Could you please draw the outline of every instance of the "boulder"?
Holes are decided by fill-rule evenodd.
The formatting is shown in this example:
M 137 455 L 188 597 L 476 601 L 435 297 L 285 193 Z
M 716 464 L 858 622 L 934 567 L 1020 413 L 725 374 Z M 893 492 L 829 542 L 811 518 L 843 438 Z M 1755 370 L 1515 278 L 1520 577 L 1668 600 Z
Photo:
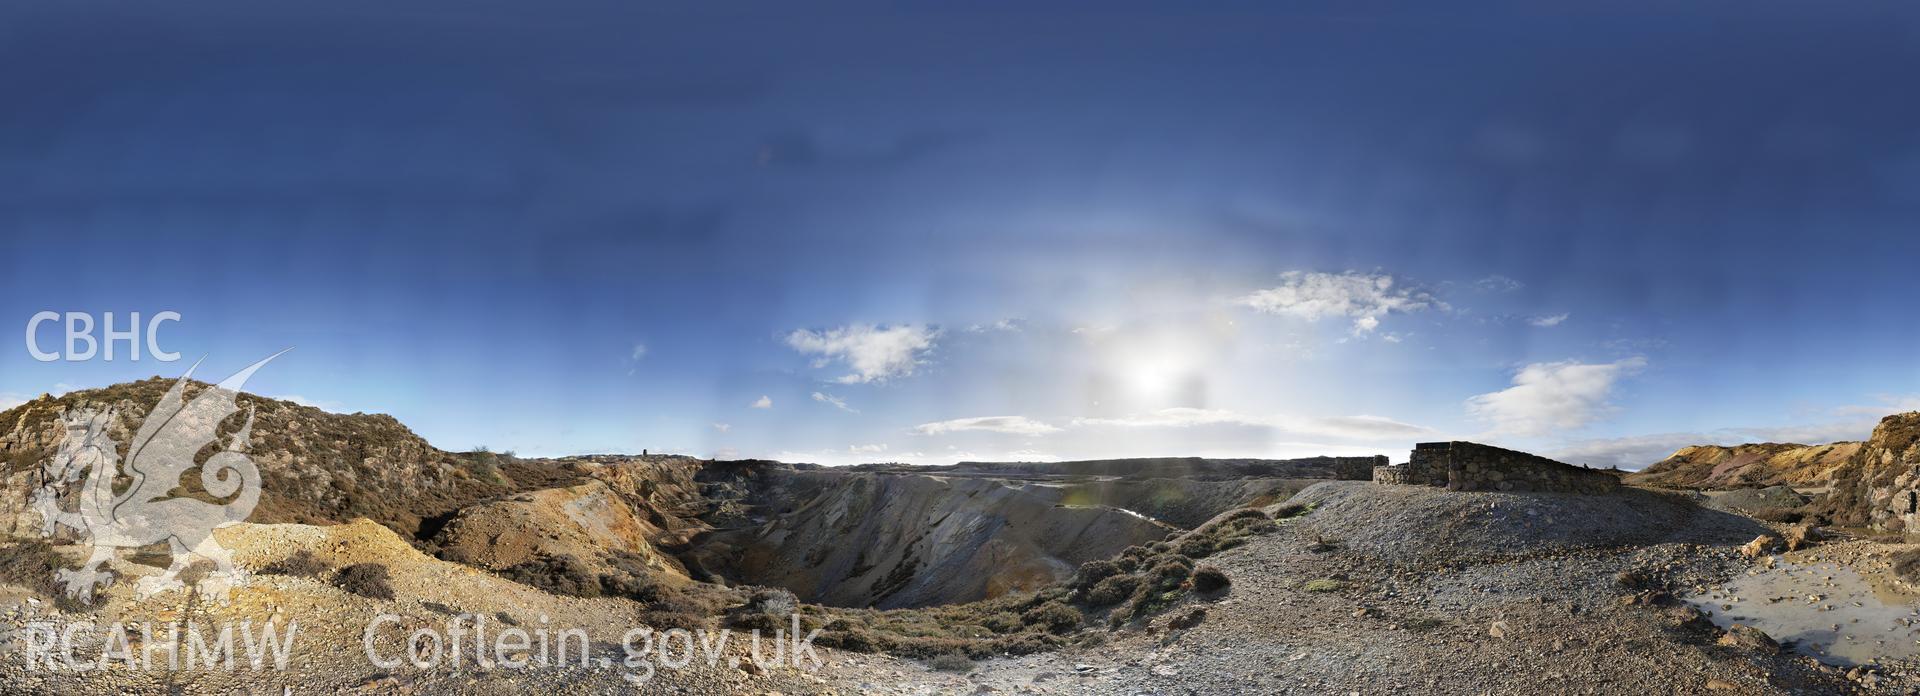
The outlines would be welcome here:
M 1716 642 L 1720 645 L 1769 654 L 1779 652 L 1780 645 L 1765 632 L 1752 627 L 1740 624 L 1733 624 Z
M 1788 528 L 1783 534 L 1784 543 L 1787 551 L 1795 551 L 1813 545 L 1824 538 L 1819 528 L 1810 524 L 1801 524 Z
M 1741 555 L 1750 559 L 1757 559 L 1771 554 L 1777 551 L 1781 546 L 1780 538 L 1770 534 L 1763 534 L 1740 548 Z

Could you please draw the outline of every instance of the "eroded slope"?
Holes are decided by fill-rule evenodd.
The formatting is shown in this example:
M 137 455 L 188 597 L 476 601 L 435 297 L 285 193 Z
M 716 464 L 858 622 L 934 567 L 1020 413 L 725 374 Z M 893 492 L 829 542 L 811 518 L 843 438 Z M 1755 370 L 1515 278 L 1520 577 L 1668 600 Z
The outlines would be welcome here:
M 1128 546 L 1160 539 L 1177 529 L 1119 509 L 1098 504 L 1068 505 L 1064 487 L 982 478 L 884 473 L 796 472 L 782 490 L 796 503 L 761 525 L 717 532 L 700 542 L 694 554 L 707 569 L 741 581 L 789 588 L 808 601 L 845 606 L 907 607 L 967 601 L 1038 588 L 1065 578 L 1082 562 L 1111 556 Z

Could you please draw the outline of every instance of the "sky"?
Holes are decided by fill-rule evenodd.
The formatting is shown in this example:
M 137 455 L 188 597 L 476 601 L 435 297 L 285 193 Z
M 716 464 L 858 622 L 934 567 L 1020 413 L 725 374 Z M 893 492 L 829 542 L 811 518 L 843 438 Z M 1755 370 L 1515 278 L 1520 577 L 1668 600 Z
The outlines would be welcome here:
M 1915 314 L 1920 211 L 1920 8 L 1891 3 L 1446 3 L 1099 3 L 993 3 L 842 6 L 745 3 L 723 13 L 689 4 L 456 2 L 11 3 L 0 14 L 0 263 L 0 403 L 159 375 L 218 378 L 289 346 L 247 389 L 336 411 L 390 413 L 443 449 L 486 447 L 532 455 L 649 451 L 835 463 L 1173 456 L 1270 457 L 1381 453 L 1402 461 L 1413 442 L 1469 438 L 1597 465 L 1646 466 L 1685 444 L 1863 439 L 1881 415 L 1920 407 Z M 182 360 L 35 361 L 22 338 L 39 312 L 181 314 L 155 340 Z M 39 350 L 63 349 L 62 324 L 38 332 Z

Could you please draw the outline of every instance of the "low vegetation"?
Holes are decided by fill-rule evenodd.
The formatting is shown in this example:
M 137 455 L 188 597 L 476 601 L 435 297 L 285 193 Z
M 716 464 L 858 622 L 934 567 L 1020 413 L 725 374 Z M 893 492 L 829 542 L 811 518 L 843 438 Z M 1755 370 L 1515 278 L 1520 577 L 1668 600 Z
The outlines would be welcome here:
M 959 652 L 941 654 L 929 661 L 928 666 L 934 670 L 963 673 L 972 671 L 975 666 L 974 660 Z
M 308 550 L 302 549 L 280 560 L 267 565 L 258 572 L 264 575 L 277 575 L 308 578 L 319 577 L 332 570 L 331 566 Z
M 1201 559 L 1246 543 L 1251 537 L 1270 533 L 1278 529 L 1278 525 L 1262 511 L 1254 508 L 1243 508 L 1223 514 L 1200 528 L 1181 537 L 1176 543 L 1174 548 L 1179 554 L 1192 559 Z
M 84 611 L 87 607 L 67 596 L 64 586 L 56 581 L 56 571 L 72 566 L 44 540 L 35 539 L 0 545 L 0 582 L 26 587 L 55 600 L 56 606 L 66 611 Z
M 334 584 L 341 589 L 354 594 L 369 598 L 383 600 L 392 600 L 395 596 L 387 566 L 377 563 L 359 563 L 342 568 L 335 578 Z
M 953 669 L 971 668 L 971 660 L 1002 654 L 1026 654 L 1071 644 L 1096 645 L 1106 640 L 1104 632 L 1084 629 L 1143 625 L 1180 604 L 1190 593 L 1213 594 L 1229 588 L 1232 580 L 1217 567 L 1199 565 L 1181 550 L 1210 554 L 1239 545 L 1252 536 L 1277 530 L 1271 519 L 1256 509 L 1225 514 L 1209 525 L 1171 541 L 1129 547 L 1113 558 L 1084 563 L 1068 581 L 1034 592 L 1013 594 L 973 603 L 895 610 L 873 610 L 801 605 L 802 630 L 823 629 L 817 644 L 851 651 L 884 653 L 939 662 Z M 1196 625 L 1206 612 L 1195 607 L 1171 618 L 1169 626 Z
M 1201 593 L 1211 594 L 1227 588 L 1231 583 L 1230 578 L 1219 568 L 1212 566 L 1201 566 L 1195 569 L 1191 581 L 1194 590 Z
M 1415 617 L 1404 620 L 1399 626 L 1403 629 L 1415 633 L 1427 633 L 1443 626 L 1447 623 L 1440 619 L 1429 617 Z
M 616 552 L 605 559 L 606 567 L 602 570 L 580 558 L 567 554 L 540 557 L 499 571 L 502 577 L 556 594 L 578 597 L 619 597 L 642 604 L 641 620 L 649 626 L 663 630 L 675 628 L 705 628 L 730 605 L 753 605 L 757 597 L 762 606 L 770 606 L 765 597 L 741 589 L 701 583 L 678 587 L 657 581 L 642 557 L 626 552 Z M 743 619 L 737 610 L 733 619 L 742 628 L 756 628 L 751 619 Z M 792 608 L 778 612 L 783 621 Z M 772 610 L 761 610 L 752 614 L 773 614 Z
M 1920 548 L 1897 553 L 1893 557 L 1892 569 L 1896 576 L 1903 581 L 1910 584 L 1920 585 Z
M 1322 578 L 1309 581 L 1302 586 L 1303 591 L 1318 593 L 1326 593 L 1337 592 L 1346 589 L 1347 583 L 1341 580 L 1330 578 Z

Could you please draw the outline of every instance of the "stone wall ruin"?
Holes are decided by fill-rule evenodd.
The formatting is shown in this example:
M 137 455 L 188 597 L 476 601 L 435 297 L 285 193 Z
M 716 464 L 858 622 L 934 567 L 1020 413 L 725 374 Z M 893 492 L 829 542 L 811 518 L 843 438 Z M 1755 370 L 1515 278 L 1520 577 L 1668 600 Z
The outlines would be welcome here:
M 1377 483 L 1435 486 L 1457 491 L 1533 491 L 1601 494 L 1618 490 L 1619 476 L 1607 471 L 1572 465 L 1526 453 L 1465 441 L 1418 443 L 1404 465 L 1375 467 L 1372 478 Z

